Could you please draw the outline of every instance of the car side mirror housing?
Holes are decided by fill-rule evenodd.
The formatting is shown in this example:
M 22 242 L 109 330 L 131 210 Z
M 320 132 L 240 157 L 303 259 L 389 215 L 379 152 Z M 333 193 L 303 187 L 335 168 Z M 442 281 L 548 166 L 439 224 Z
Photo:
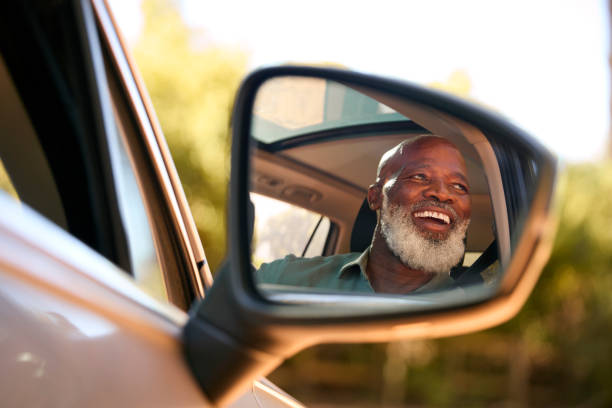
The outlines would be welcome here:
M 257 71 L 244 80 L 236 100 L 232 123 L 232 161 L 228 223 L 228 257 L 205 298 L 194 305 L 183 334 L 186 359 L 207 396 L 215 404 L 224 405 L 253 380 L 268 373 L 289 356 L 306 347 L 322 342 L 375 342 L 457 335 L 491 327 L 512 318 L 524 304 L 549 256 L 555 223 L 550 211 L 555 178 L 556 159 L 533 138 L 494 113 L 446 94 L 403 82 L 337 69 L 284 66 Z

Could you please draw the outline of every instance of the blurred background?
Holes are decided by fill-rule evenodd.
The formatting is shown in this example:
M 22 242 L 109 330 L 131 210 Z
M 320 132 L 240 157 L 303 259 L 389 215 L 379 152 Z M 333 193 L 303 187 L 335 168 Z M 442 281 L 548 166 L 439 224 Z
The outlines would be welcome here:
M 553 253 L 530 299 L 518 316 L 500 327 L 469 335 L 445 339 L 362 345 L 324 345 L 308 349 L 285 362 L 268 378 L 310 407 L 337 406 L 485 406 L 508 407 L 537 406 L 612 407 L 612 257 L 612 145 L 610 141 L 610 5 L 606 0 L 515 1 L 334 1 L 285 1 L 109 0 L 111 6 L 148 89 L 185 188 L 213 273 L 225 254 L 226 189 L 229 175 L 229 124 L 233 98 L 242 78 L 256 67 L 290 62 L 331 65 L 398 78 L 444 90 L 492 108 L 529 132 L 558 155 L 562 166 L 556 207 L 561 221 Z

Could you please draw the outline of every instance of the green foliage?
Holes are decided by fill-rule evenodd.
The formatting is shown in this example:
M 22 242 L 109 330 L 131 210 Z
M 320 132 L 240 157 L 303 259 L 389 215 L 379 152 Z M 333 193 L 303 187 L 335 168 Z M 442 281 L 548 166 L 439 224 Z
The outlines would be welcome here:
M 417 342 L 412 346 L 414 355 L 421 356 L 420 360 L 394 351 L 387 345 L 323 345 L 303 352 L 283 364 L 270 378 L 279 383 L 289 392 L 300 397 L 304 403 L 326 402 L 335 394 L 337 404 L 369 406 L 383 405 L 446 406 L 612 406 L 612 393 L 608 385 L 612 379 L 612 250 L 612 163 L 574 165 L 565 169 L 560 177 L 556 200 L 559 225 L 551 258 L 527 303 L 516 317 L 500 327 L 464 336 Z M 392 361 L 396 365 L 399 358 L 405 366 L 403 392 L 397 393 L 392 401 L 385 398 L 384 366 Z M 330 371 L 331 364 L 339 373 L 343 364 L 347 374 L 311 376 L 319 370 Z M 362 372 L 373 373 L 384 382 L 374 381 Z M 354 379 L 354 387 L 350 390 L 344 378 Z M 299 367 L 307 367 L 310 375 L 303 375 Z M 368 353 L 368 357 L 354 358 L 361 353 Z
M 575 165 L 567 168 L 560 180 L 557 199 L 558 203 L 559 226 L 551 258 L 528 302 L 519 315 L 503 328 L 522 333 L 529 353 L 533 355 L 533 369 L 554 377 L 557 385 L 565 389 L 564 401 L 571 404 L 581 403 L 599 405 L 612 405 L 612 393 L 607 385 L 612 377 L 612 345 L 609 334 L 612 330 L 612 182 L 612 162 Z M 538 361 L 534 349 L 545 349 L 547 355 L 544 361 Z
M 204 245 L 209 264 L 214 269 L 224 257 L 226 242 L 226 201 L 229 172 L 229 155 L 230 145 L 229 126 L 231 109 L 235 93 L 246 70 L 246 56 L 241 52 L 197 45 L 198 41 L 204 39 L 203 33 L 192 30 L 183 23 L 175 3 L 168 0 L 147 0 L 143 2 L 144 26 L 142 34 L 134 49 L 134 55 L 145 82 L 170 149 Z

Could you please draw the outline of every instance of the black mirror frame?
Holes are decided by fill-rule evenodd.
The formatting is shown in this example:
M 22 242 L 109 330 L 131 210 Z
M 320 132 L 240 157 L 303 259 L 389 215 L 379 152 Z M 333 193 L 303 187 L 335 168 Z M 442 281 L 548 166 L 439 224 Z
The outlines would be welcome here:
M 550 210 L 555 181 L 556 158 L 524 132 L 500 117 L 450 95 L 402 82 L 344 70 L 298 66 L 282 66 L 255 71 L 245 79 L 238 94 L 233 111 L 230 199 L 228 217 L 228 259 L 203 301 L 192 308 L 191 317 L 183 333 L 188 362 L 211 401 L 220 405 L 230 401 L 235 392 L 258 376 L 264 375 L 288 356 L 308 346 L 323 342 L 349 342 L 388 341 L 401 338 L 428 338 L 463 334 L 497 325 L 513 317 L 520 309 L 531 292 L 550 253 L 555 226 Z M 252 277 L 248 214 L 251 111 L 257 89 L 264 81 L 277 76 L 300 76 L 324 78 L 379 90 L 447 113 L 494 134 L 537 158 L 541 164 L 539 182 L 533 194 L 529 215 L 524 221 L 521 239 L 516 243 L 514 256 L 494 297 L 478 299 L 471 303 L 428 311 L 411 312 L 400 307 L 382 312 L 354 312 L 347 306 L 279 304 L 265 299 L 256 289 Z M 210 369 L 220 364 L 225 367 L 222 371 Z

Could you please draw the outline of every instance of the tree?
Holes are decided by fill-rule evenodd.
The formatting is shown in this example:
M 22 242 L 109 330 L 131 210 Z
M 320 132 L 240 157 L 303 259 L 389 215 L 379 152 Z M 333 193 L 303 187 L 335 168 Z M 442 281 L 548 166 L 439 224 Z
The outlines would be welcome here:
M 234 96 L 246 69 L 246 55 L 242 52 L 210 46 L 204 47 L 196 45 L 204 33 L 189 28 L 183 22 L 175 2 L 168 0 L 144 0 L 143 5 L 144 25 L 142 34 L 134 48 L 134 55 L 149 92 L 178 171 L 212 270 L 219 264 L 225 255 L 226 239 L 226 209 L 230 143 L 229 129 L 230 117 Z

